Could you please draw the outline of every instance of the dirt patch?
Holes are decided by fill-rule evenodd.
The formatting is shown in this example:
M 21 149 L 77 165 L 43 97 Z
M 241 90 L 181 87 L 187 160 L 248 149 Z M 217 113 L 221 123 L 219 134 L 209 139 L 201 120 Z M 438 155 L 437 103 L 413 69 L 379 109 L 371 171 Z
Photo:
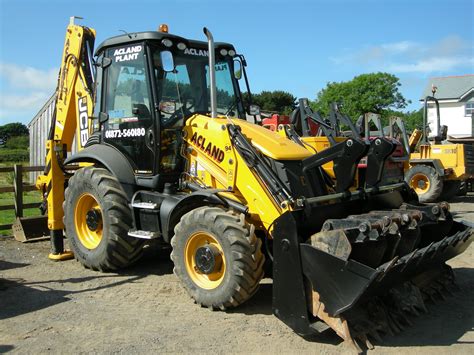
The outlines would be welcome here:
M 170 352 L 187 353 L 306 353 L 337 354 L 350 352 L 332 332 L 306 339 L 300 337 L 271 314 L 271 280 L 264 279 L 259 292 L 248 302 L 232 312 L 213 312 L 195 305 L 172 273 L 172 265 L 167 252 L 149 251 L 139 264 L 123 272 L 103 274 L 84 269 L 77 262 L 71 261 L 56 263 L 48 261 L 49 242 L 22 244 L 6 238 L 0 240 L 0 352 L 37 353 L 77 353 L 84 352 L 131 353 Z M 406 353 L 474 353 L 474 247 L 472 246 L 463 254 L 449 262 L 454 268 L 460 290 L 445 300 L 429 306 L 429 313 L 413 319 L 414 325 L 406 329 L 402 333 L 389 338 L 376 348 L 377 353 L 385 354 Z M 458 216 L 474 223 L 474 195 L 456 199 L 451 208 Z

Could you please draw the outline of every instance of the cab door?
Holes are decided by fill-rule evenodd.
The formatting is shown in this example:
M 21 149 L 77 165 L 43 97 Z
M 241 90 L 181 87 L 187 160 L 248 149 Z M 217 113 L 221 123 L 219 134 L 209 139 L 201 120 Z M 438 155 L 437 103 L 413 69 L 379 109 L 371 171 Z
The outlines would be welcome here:
M 128 159 L 132 165 L 137 175 L 149 175 L 153 174 L 155 158 L 155 153 L 153 144 L 154 130 L 154 111 L 152 107 L 150 84 L 145 57 L 145 45 L 141 43 L 111 48 L 106 51 L 106 55 L 113 62 L 105 69 L 104 111 L 109 116 L 104 125 L 103 134 L 104 141 L 120 150 Z

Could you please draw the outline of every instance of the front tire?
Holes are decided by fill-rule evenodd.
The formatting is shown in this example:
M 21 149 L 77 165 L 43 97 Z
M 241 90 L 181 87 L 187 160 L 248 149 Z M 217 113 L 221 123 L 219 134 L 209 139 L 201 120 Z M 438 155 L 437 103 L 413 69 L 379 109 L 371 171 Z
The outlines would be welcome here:
M 65 192 L 65 200 L 63 205 L 66 234 L 71 248 L 77 260 L 86 267 L 94 270 L 111 271 L 125 268 L 139 259 L 143 250 L 143 241 L 135 238 L 131 238 L 127 234 L 132 225 L 132 216 L 126 195 L 117 179 L 106 169 L 91 167 L 86 167 L 78 170 L 69 180 L 68 186 Z
M 426 165 L 416 165 L 411 168 L 408 171 L 405 175 L 405 180 L 410 187 L 414 189 L 418 196 L 420 202 L 424 203 L 429 202 L 434 202 L 440 197 L 443 190 L 443 180 L 436 171 L 433 167 Z
M 201 306 L 222 310 L 240 305 L 251 297 L 257 290 L 263 275 L 264 256 L 261 251 L 261 241 L 255 235 L 253 225 L 246 223 L 243 215 L 217 207 L 200 207 L 185 214 L 175 228 L 175 234 L 171 241 L 173 249 L 171 255 L 174 265 L 174 272 L 181 280 L 189 295 Z

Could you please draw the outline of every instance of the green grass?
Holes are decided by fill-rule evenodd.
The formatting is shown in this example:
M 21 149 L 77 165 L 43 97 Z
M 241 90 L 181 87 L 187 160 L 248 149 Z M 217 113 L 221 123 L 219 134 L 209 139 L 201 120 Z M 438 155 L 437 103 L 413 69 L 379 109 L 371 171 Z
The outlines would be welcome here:
M 23 193 L 23 202 L 24 204 L 28 203 L 39 202 L 41 201 L 41 191 L 31 191 Z M 15 214 L 14 210 L 5 210 L 0 212 L 0 225 L 13 223 L 15 219 Z M 0 187 L 9 186 L 13 186 L 12 182 L 13 180 L 13 173 L 0 173 Z M 10 205 L 14 204 L 14 193 L 0 193 L 0 205 Z M 31 209 L 24 209 L 23 211 L 24 217 L 39 216 L 40 212 L 38 208 L 33 208 Z M 9 230 L 0 230 L 0 235 L 11 235 L 13 231 Z M 0 167 L 12 166 L 16 163 L 4 163 L 0 165 Z M 24 178 L 24 182 L 28 182 L 29 173 L 25 173 Z M 28 162 L 19 162 L 24 166 L 28 165 Z

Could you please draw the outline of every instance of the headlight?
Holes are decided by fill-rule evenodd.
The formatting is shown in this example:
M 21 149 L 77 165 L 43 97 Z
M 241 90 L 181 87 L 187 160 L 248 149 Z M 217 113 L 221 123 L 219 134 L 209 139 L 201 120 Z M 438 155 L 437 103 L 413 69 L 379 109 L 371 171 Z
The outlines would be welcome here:
M 236 54 L 236 52 L 232 49 L 228 51 L 228 54 L 232 57 L 234 57 Z
M 222 56 L 226 56 L 228 53 L 229 52 L 225 49 L 221 49 L 220 52 L 220 53 Z
M 172 47 L 173 43 L 171 40 L 167 39 L 163 39 L 161 42 L 164 46 L 170 48 L 168 47 Z
M 186 44 L 182 42 L 181 42 L 177 44 L 177 48 L 181 50 L 187 49 L 186 48 Z

